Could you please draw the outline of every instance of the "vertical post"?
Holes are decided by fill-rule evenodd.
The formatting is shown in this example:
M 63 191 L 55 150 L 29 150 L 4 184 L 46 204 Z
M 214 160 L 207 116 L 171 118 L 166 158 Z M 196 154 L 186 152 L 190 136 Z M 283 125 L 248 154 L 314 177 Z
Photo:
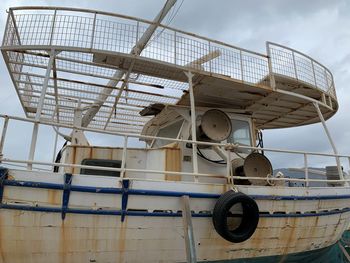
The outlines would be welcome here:
M 230 151 L 228 150 L 226 150 L 226 155 L 227 153 L 226 160 L 227 163 L 226 168 L 226 172 L 228 179 L 231 177 L 231 158 Z
M 315 88 L 317 88 L 316 74 L 315 75 L 314 63 L 312 59 L 311 61 L 312 69 L 313 73 L 314 81 Z
M 50 37 L 50 41 L 49 43 L 50 47 L 52 45 L 54 30 L 55 23 L 57 14 L 57 10 L 55 8 L 54 13 L 54 14 L 52 22 Z
M 240 62 L 241 74 L 241 78 L 242 82 L 244 82 L 244 78 L 243 67 L 243 63 L 242 50 L 240 50 Z
M 57 127 L 57 132 L 55 129 L 56 134 L 55 135 L 55 139 L 53 152 L 53 156 L 52 160 L 54 160 L 51 162 L 55 163 L 56 157 L 56 152 L 58 140 L 58 136 L 59 128 L 61 127 Z
M 94 16 L 92 30 L 91 40 L 90 47 L 91 51 L 93 49 L 94 41 L 96 26 L 96 18 L 97 14 L 95 11 Z
M 126 156 L 127 158 L 126 154 L 128 141 L 128 136 L 124 136 L 124 143 L 123 147 L 122 158 L 121 169 L 120 178 L 124 178 L 125 172 Z
M 271 52 L 269 44 L 269 42 L 267 42 L 266 44 L 267 54 L 268 64 L 269 72 L 270 82 L 270 86 L 274 91 L 276 88 L 275 77 L 274 77 L 272 64 L 271 57 Z
M 40 119 L 43 106 L 46 93 L 50 76 L 51 71 L 53 64 L 55 56 L 55 52 L 53 49 L 50 54 L 50 56 L 48 64 L 46 71 L 45 79 L 44 80 L 42 89 L 38 104 L 35 119 L 36 121 L 40 121 L 38 120 Z
M 175 30 L 174 32 L 174 64 L 177 65 L 177 44 L 176 40 L 177 38 L 177 34 Z
M 192 218 L 189 202 L 189 196 L 185 195 L 187 196 L 182 196 L 183 206 L 182 212 L 184 231 L 185 242 L 186 248 L 186 252 L 187 262 L 190 263 L 197 263 L 194 235 L 193 231 Z
M 292 57 L 294 70 L 295 76 L 295 77 L 298 81 L 298 77 L 296 64 L 294 51 L 292 51 Z
M 334 154 L 337 155 L 338 155 L 338 152 L 330 134 L 330 133 L 324 119 L 321 111 L 319 107 L 318 103 L 314 102 L 313 104 L 317 111 L 319 117 L 321 121 L 327 136 L 333 149 Z M 344 176 L 342 170 L 339 157 L 337 156 L 335 156 L 339 175 L 339 176 L 341 180 L 344 180 Z M 348 184 L 347 181 L 346 184 Z
M 135 45 L 136 45 L 139 39 L 139 21 L 137 21 L 136 26 L 136 36 Z
M 35 149 L 37 140 L 38 130 L 39 129 L 38 122 L 35 122 L 33 126 L 33 128 L 31 142 L 29 154 L 28 160 L 31 161 L 35 160 L 34 159 Z M 27 166 L 28 170 L 32 170 L 32 163 L 28 163 Z
M 210 59 L 209 62 L 209 72 L 212 73 L 212 59 Z M 209 53 L 207 54 L 211 54 L 211 43 L 212 42 L 208 41 Z
M 10 14 L 11 10 L 10 12 L 9 10 L 7 18 L 6 23 L 4 34 L 4 37 L 2 42 L 2 46 L 9 45 L 10 45 L 12 44 L 8 42 L 8 38 L 10 37 L 9 34 L 8 30 L 9 30 Z
M 194 75 L 190 72 L 185 72 L 185 74 L 188 78 L 189 86 L 190 102 L 191 110 L 191 125 L 192 145 L 192 151 L 193 169 L 193 173 L 198 174 L 198 168 L 197 149 L 197 145 L 196 140 L 197 142 L 196 129 L 196 119 L 195 104 L 193 86 L 192 79 Z M 195 181 L 198 181 L 198 176 L 195 176 Z
M 0 145 L 0 158 L 4 157 L 3 156 L 3 149 L 6 136 L 7 129 L 8 125 L 9 117 L 6 116 L 4 120 L 4 122 L 1 136 Z
M 309 183 L 308 168 L 308 164 L 307 155 L 308 154 L 304 153 L 304 161 L 305 177 L 305 181 L 306 179 L 305 186 L 308 187 L 309 187 Z

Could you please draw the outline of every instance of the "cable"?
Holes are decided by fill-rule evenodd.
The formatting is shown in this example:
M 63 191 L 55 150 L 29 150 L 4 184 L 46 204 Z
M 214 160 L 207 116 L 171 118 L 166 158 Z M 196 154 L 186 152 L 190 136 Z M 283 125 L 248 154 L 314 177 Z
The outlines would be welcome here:
M 256 147 L 264 148 L 263 141 L 263 134 L 261 130 L 259 130 L 257 134 L 258 143 Z M 261 152 L 264 156 L 264 150 L 261 150 Z
M 170 24 L 173 20 L 177 14 L 182 5 L 184 1 L 185 0 L 182 0 L 182 1 L 179 6 L 175 12 L 173 11 L 175 8 L 174 6 L 172 9 L 172 13 L 174 13 L 173 16 L 171 13 L 165 24 L 165 26 L 169 26 Z M 161 31 L 155 35 L 152 39 L 149 40 L 145 47 L 145 48 L 154 41 L 163 33 L 166 28 L 164 26 Z M 172 17 L 170 16 L 172 15 Z
M 200 150 L 201 149 L 197 148 L 197 154 L 204 159 L 210 162 L 213 162 L 214 163 L 226 165 L 228 163 L 224 161 L 226 160 L 212 160 L 205 156 L 203 154 Z
M 57 154 L 55 161 L 55 163 L 60 163 L 62 156 L 62 152 L 63 148 L 67 145 L 68 141 L 66 141 L 63 145 L 59 152 Z M 54 166 L 54 172 L 57 173 L 59 169 L 59 166 Z

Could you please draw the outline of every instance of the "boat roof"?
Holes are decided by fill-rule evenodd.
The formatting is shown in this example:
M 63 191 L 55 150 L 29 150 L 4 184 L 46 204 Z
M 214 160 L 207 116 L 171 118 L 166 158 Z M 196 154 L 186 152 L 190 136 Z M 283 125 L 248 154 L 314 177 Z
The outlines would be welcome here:
M 332 74 L 328 69 L 308 56 L 287 47 L 272 43 L 267 43 L 267 55 L 258 53 L 192 34 L 163 25 L 158 25 L 150 40 L 140 54 L 132 53 L 141 37 L 153 22 L 127 16 L 92 10 L 57 7 L 20 7 L 10 9 L 3 42 L 1 49 L 10 74 L 26 116 L 30 118 L 35 118 L 43 88 L 47 68 L 50 62 L 50 54 L 54 54 L 53 62 L 44 99 L 41 118 L 67 124 L 73 124 L 74 111 L 78 106 L 88 109 L 98 107 L 97 113 L 88 124 L 88 127 L 120 132 L 141 133 L 143 127 L 153 116 L 140 116 L 140 111 L 153 104 L 189 106 L 188 79 L 184 72 L 190 71 L 194 74 L 193 81 L 196 106 L 238 109 L 254 118 L 258 128 L 263 129 L 291 127 L 318 122 L 318 116 L 313 106 L 315 102 L 320 104 L 325 120 L 336 114 L 338 106 Z

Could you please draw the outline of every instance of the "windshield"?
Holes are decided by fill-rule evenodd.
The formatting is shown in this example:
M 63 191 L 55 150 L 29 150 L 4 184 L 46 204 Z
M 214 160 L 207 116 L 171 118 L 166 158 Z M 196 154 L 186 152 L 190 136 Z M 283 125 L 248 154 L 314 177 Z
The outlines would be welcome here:
M 231 119 L 232 127 L 232 132 L 228 140 L 229 143 L 238 143 L 242 145 L 251 146 L 251 141 L 250 126 L 248 121 L 238 120 Z
M 160 129 L 157 134 L 157 137 L 176 138 L 177 138 L 178 135 L 180 131 L 183 121 L 184 120 L 181 120 Z M 169 143 L 171 143 L 171 141 L 162 140 L 156 139 L 153 145 L 153 147 L 161 147 Z

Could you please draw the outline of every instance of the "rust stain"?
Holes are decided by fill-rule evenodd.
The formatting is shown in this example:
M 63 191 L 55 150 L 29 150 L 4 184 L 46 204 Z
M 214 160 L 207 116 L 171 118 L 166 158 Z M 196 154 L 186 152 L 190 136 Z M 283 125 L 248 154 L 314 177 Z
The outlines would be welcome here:
M 125 219 L 121 226 L 118 238 L 118 244 L 119 258 L 118 262 L 124 262 L 125 251 L 126 245 L 126 233 L 128 222 L 128 217 L 125 217 Z
M 165 170 L 168 171 L 180 172 L 181 170 L 181 153 L 179 148 L 175 148 L 178 145 L 175 145 L 174 148 L 168 148 L 165 149 Z M 181 175 L 167 174 L 165 176 L 165 180 L 176 181 L 181 181 Z
M 48 203 L 52 205 L 55 205 L 60 204 L 60 198 L 61 194 L 56 190 L 49 189 L 47 190 L 48 198 Z
M 0 262 L 2 263 L 6 262 L 4 256 L 3 249 L 3 245 L 2 243 L 3 239 L 2 232 L 3 234 L 2 226 L 3 228 L 2 219 L 2 215 L 0 212 L 0 260 L 1 260 Z
M 67 216 L 66 219 L 61 221 L 60 233 L 59 256 L 60 254 L 59 262 L 62 263 L 66 263 L 67 261 L 67 256 L 69 245 L 69 236 L 68 229 L 66 229 L 66 221 L 68 220 Z
M 87 149 L 89 149 L 89 159 L 92 159 L 92 148 L 91 147 Z
M 288 221 L 289 221 L 287 225 L 285 226 L 289 228 L 289 230 L 284 232 L 282 231 L 283 234 L 280 236 L 280 240 L 283 241 L 283 240 L 287 240 L 284 246 L 284 251 L 283 249 L 282 255 L 283 255 L 279 263 L 281 263 L 285 262 L 291 243 L 296 241 L 296 232 L 295 234 L 296 226 L 296 221 L 299 219 L 295 217 L 291 217 Z

